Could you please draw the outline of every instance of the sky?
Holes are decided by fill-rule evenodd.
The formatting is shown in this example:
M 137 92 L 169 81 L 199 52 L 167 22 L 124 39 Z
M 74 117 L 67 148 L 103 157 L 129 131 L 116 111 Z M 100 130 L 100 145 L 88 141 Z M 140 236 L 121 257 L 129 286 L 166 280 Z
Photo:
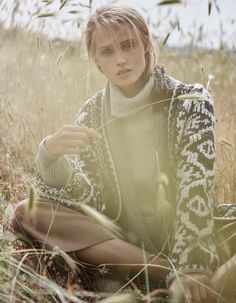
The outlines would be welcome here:
M 128 1 L 119 1 L 138 9 L 149 21 L 154 35 L 164 40 L 170 32 L 167 44 L 171 46 L 181 46 L 187 43 L 192 39 L 195 45 L 215 48 L 219 47 L 221 41 L 228 45 L 229 49 L 236 49 L 236 0 L 185 0 L 184 4 L 179 4 L 158 6 L 157 4 L 161 0 L 130 0 Z M 0 22 L 6 28 L 10 28 L 16 26 L 36 32 L 40 32 L 52 39 L 59 38 L 67 40 L 75 40 L 79 38 L 81 30 L 79 19 L 88 17 L 89 9 L 85 6 L 90 2 L 86 0 L 68 0 L 62 9 L 60 9 L 61 0 L 0 0 Z M 93 6 L 96 7 L 106 2 L 106 0 L 93 0 Z M 212 8 L 210 16 L 208 16 L 208 1 L 212 1 Z M 173 30 L 173 24 L 179 20 L 180 30 L 176 27 Z M 201 42 L 197 42 L 200 30 L 202 34 Z M 55 14 L 50 17 L 42 17 L 44 14 Z M 217 3 L 219 9 L 219 13 L 216 8 L 215 3 Z

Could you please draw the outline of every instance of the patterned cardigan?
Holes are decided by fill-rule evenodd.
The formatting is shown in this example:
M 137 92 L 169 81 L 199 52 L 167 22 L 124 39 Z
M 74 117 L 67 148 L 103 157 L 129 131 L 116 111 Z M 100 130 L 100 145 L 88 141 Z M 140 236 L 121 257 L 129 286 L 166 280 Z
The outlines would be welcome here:
M 176 196 L 176 222 L 172 248 L 170 256 L 171 261 L 176 270 L 172 271 L 168 279 L 174 278 L 175 272 L 181 273 L 198 272 L 210 274 L 219 266 L 219 259 L 213 236 L 213 201 L 211 195 L 213 184 L 215 152 L 214 137 L 214 122 L 213 101 L 204 87 L 199 84 L 185 84 L 166 75 L 164 68 L 159 66 L 154 69 L 155 89 L 155 101 L 152 105 L 154 109 L 156 103 L 162 103 L 168 105 L 168 152 L 174 177 Z M 105 125 L 110 122 L 105 121 L 105 104 L 108 99 L 108 89 L 106 88 L 86 102 L 79 111 L 77 118 L 77 124 L 94 128 L 102 135 L 101 139 L 94 140 L 85 151 L 71 161 L 73 172 L 71 177 L 65 186 L 59 189 L 50 187 L 46 185 L 39 174 L 36 178 L 36 186 L 40 197 L 47 198 L 57 201 L 69 207 L 76 208 L 82 203 L 86 203 L 99 211 L 104 211 L 113 220 L 119 220 L 121 212 L 121 195 L 116 171 L 107 139 Z

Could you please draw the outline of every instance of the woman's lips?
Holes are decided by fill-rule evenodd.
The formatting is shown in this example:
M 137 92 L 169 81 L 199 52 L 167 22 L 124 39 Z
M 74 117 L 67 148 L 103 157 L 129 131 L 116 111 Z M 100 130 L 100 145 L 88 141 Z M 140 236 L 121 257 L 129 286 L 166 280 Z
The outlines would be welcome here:
M 125 74 L 127 74 L 125 73 L 132 71 L 129 69 L 124 69 L 120 70 L 117 74 L 119 76 Z

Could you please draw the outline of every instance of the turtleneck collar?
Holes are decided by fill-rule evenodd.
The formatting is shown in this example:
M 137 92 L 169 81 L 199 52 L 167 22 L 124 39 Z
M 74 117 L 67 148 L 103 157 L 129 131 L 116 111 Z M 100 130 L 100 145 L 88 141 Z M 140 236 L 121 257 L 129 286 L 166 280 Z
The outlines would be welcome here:
M 143 106 L 149 103 L 151 97 L 151 93 L 154 85 L 154 79 L 152 76 L 140 92 L 135 96 L 131 98 L 126 97 L 119 88 L 111 83 L 110 84 L 110 98 L 111 114 L 118 117 L 122 116 L 126 117 L 134 115 L 139 111 L 138 109 Z

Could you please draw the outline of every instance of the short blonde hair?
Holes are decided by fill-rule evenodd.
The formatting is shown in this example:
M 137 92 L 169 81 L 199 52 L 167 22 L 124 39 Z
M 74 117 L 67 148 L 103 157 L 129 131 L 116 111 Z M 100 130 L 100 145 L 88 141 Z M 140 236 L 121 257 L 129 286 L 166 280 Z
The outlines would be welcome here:
M 155 61 L 155 53 L 152 41 L 151 35 L 146 22 L 142 15 L 136 10 L 128 6 L 119 4 L 110 4 L 108 5 L 104 5 L 96 9 L 95 12 L 90 15 L 87 25 L 85 29 L 84 34 L 88 55 L 93 59 L 95 59 L 95 36 L 96 30 L 98 26 L 102 26 L 107 29 L 118 27 L 121 25 L 126 25 L 132 28 L 137 32 L 140 37 L 143 44 L 147 47 L 147 51 L 145 55 L 146 65 L 143 75 L 145 78 L 151 75 L 154 67 Z

